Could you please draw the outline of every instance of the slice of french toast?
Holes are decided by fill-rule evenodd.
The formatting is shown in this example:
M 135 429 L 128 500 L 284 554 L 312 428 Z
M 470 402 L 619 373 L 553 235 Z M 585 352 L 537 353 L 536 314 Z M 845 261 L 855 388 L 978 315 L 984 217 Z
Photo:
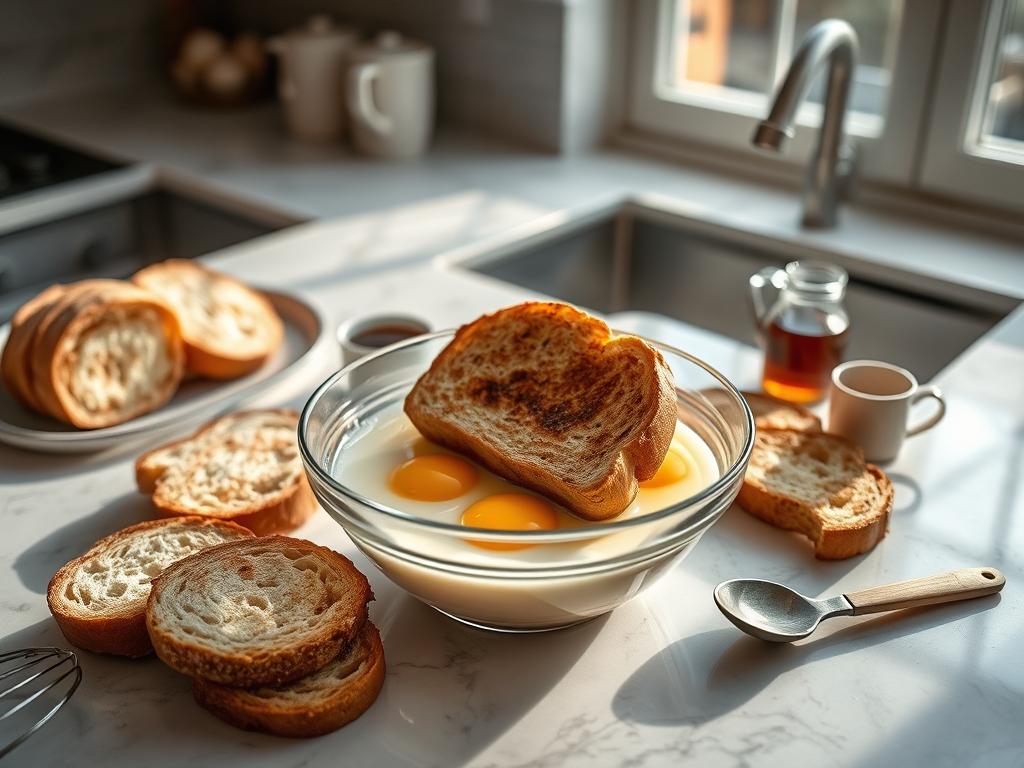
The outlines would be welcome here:
M 405 399 L 405 412 L 422 434 L 430 440 L 467 455 L 503 477 L 551 497 L 584 519 L 601 520 L 617 516 L 633 501 L 639 482 L 655 475 L 668 450 L 677 420 L 674 379 L 666 362 L 658 351 L 637 336 L 615 335 L 605 323 L 564 303 L 531 302 L 503 309 L 460 328 L 452 342 L 439 354 Z
M 755 445 L 738 499 L 739 505 L 749 513 L 775 526 L 801 533 L 814 543 L 815 556 L 820 559 L 844 559 L 869 551 L 886 536 L 894 498 L 893 483 L 881 469 L 865 462 L 860 447 L 836 435 L 783 429 L 758 429 Z

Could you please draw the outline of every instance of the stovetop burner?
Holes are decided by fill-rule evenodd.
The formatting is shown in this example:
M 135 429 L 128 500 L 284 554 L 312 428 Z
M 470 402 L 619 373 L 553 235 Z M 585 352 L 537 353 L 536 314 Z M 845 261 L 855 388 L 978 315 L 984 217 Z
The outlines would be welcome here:
M 115 169 L 118 164 L 91 156 L 57 143 L 52 142 L 0 123 L 0 200 L 4 200 L 18 195 Z

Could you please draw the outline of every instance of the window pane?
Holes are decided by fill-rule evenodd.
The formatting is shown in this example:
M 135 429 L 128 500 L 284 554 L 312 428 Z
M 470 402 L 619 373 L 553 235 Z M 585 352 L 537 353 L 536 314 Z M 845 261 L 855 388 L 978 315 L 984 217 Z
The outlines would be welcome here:
M 1024 153 L 1024 0 L 1010 0 L 994 49 L 994 65 L 987 83 L 987 98 L 985 103 L 980 140 L 981 144 L 1000 149 Z
M 875 115 L 884 114 L 903 0 L 675 0 L 670 73 L 672 86 L 683 92 L 696 92 L 740 99 L 759 97 L 764 101 L 784 74 L 795 50 L 806 33 L 813 25 L 825 18 L 843 18 L 854 27 L 860 40 L 861 54 L 852 94 L 853 108 L 857 111 Z M 823 99 L 824 80 L 821 76 L 812 90 L 810 100 L 819 102 Z

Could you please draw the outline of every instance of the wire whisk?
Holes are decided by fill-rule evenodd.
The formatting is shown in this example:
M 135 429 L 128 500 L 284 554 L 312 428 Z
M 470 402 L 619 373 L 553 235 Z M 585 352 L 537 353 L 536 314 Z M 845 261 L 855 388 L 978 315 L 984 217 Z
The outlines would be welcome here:
M 74 693 L 82 679 L 82 670 L 75 652 L 53 647 L 24 649 L 0 653 L 0 724 L 21 713 L 25 728 L 9 742 L 0 747 L 0 758 L 4 757 L 40 729 L 64 706 Z M 7 727 L 0 731 L 0 739 L 7 739 Z

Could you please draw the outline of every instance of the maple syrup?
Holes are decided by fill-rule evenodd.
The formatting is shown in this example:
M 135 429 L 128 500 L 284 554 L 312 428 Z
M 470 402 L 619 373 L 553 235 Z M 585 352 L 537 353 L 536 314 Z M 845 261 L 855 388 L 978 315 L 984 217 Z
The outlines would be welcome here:
M 847 276 L 844 270 L 832 265 L 814 262 L 792 262 L 784 269 L 767 268 L 751 277 L 750 285 L 765 355 L 761 387 L 770 395 L 793 403 L 812 403 L 822 400 L 828 391 L 832 369 L 843 360 L 849 329 L 849 320 L 843 305 Z M 764 300 L 764 293 L 770 286 L 778 291 L 778 296 L 770 306 Z
M 764 391 L 777 398 L 796 403 L 814 403 L 823 399 L 829 389 L 831 370 L 842 361 L 846 345 L 848 331 L 827 335 L 807 335 L 789 331 L 774 321 L 765 330 L 765 357 L 762 381 Z

